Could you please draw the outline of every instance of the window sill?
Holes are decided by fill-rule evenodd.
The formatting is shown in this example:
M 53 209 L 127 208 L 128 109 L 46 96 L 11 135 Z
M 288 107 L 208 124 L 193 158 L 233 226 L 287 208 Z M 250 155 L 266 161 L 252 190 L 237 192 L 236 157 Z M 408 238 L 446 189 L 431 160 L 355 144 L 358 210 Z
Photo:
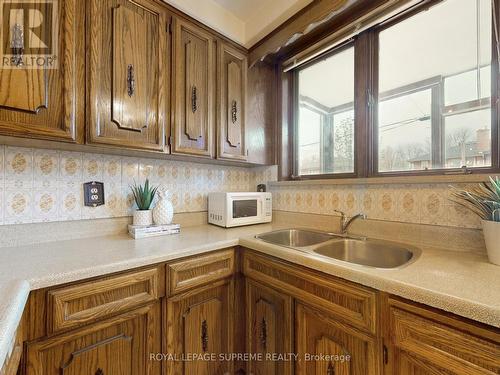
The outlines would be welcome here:
M 337 179 L 333 178 L 327 179 L 288 180 L 271 182 L 268 183 L 269 186 L 289 186 L 312 185 L 372 185 L 395 184 L 424 184 L 447 183 L 469 183 L 489 181 L 489 176 L 496 176 L 495 172 L 490 174 L 449 175 L 436 175 L 414 176 L 397 176 L 362 178 L 341 178 Z

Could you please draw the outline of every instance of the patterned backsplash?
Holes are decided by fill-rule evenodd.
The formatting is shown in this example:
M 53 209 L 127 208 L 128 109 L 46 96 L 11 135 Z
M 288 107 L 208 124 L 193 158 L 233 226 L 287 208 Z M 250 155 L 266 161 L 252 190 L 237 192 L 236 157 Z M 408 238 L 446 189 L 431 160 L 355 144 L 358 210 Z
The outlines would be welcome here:
M 330 185 L 272 186 L 274 209 L 279 210 L 323 214 L 334 214 L 335 209 L 346 212 L 350 216 L 362 212 L 372 219 L 434 225 L 473 228 L 480 228 L 480 219 L 469 211 L 450 200 L 450 193 L 449 184 L 445 183 L 430 184 Z M 452 184 L 456 186 L 464 186 L 464 184 Z
M 161 185 L 170 190 L 175 212 L 194 212 L 207 210 L 207 193 L 215 191 L 255 191 L 257 184 L 277 180 L 277 167 L 260 167 L 250 168 L 222 166 L 165 160 L 146 159 L 97 154 L 13 147 L 0 145 L 0 224 L 9 224 L 119 217 L 130 215 L 135 207 L 129 186 L 135 181 L 141 182 L 148 178 L 155 185 Z M 480 228 L 480 222 L 478 218 L 449 200 L 449 188 L 447 183 L 437 184 L 324 185 L 273 185 L 270 189 L 273 193 L 275 210 L 335 215 L 334 209 L 342 210 L 350 215 L 363 211 L 371 219 L 471 228 Z M 95 180 L 105 182 L 105 205 L 97 208 L 84 207 L 82 183 Z
M 257 182 L 276 179 L 276 168 L 259 167 L 255 168 L 231 167 L 185 162 L 124 157 L 109 155 L 13 147 L 0 145 L 0 224 L 10 224 L 119 217 L 130 215 L 135 207 L 129 186 L 135 182 L 142 182 L 148 177 L 153 185 L 161 185 L 170 190 L 175 212 L 207 211 L 207 193 L 215 191 L 255 191 Z M 83 207 L 83 182 L 100 181 L 105 182 L 105 205 L 95 208 Z

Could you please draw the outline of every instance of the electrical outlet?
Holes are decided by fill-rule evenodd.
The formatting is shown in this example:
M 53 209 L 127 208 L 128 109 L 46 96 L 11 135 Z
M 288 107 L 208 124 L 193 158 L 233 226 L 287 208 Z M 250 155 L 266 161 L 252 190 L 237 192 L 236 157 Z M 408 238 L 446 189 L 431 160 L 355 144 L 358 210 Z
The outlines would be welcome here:
M 104 193 L 104 184 L 101 182 L 91 181 L 93 182 L 84 183 L 84 205 L 90 207 L 95 207 L 100 206 L 105 204 Z

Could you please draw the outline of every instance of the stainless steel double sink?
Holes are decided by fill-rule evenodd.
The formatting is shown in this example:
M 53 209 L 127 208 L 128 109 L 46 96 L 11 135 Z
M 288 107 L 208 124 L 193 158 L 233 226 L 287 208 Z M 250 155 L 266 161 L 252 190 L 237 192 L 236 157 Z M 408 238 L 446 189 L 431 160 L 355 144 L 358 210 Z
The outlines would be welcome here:
M 257 235 L 256 238 L 265 242 L 314 254 L 327 258 L 331 258 L 350 263 L 371 267 L 389 269 L 399 268 L 407 265 L 416 260 L 420 253 L 420 249 L 410 246 L 388 241 L 379 240 L 347 236 L 305 229 L 285 229 Z

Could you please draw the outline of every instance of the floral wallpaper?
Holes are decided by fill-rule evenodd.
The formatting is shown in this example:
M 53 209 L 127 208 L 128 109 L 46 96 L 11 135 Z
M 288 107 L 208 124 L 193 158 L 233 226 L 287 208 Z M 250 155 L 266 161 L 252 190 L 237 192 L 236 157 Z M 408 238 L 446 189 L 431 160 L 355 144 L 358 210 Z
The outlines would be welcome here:
M 230 167 L 184 162 L 135 158 L 97 154 L 14 147 L 0 145 L 0 224 L 10 224 L 117 217 L 131 215 L 134 208 L 133 198 L 130 191 L 130 186 L 134 181 L 141 182 L 148 178 L 154 185 L 161 185 L 170 190 L 175 212 L 207 211 L 207 193 L 214 191 L 256 191 L 256 181 L 273 179 L 273 172 L 267 168 L 254 168 Z M 95 181 L 105 182 L 105 205 L 95 208 L 83 207 L 83 182 Z

